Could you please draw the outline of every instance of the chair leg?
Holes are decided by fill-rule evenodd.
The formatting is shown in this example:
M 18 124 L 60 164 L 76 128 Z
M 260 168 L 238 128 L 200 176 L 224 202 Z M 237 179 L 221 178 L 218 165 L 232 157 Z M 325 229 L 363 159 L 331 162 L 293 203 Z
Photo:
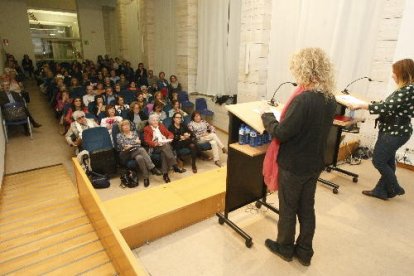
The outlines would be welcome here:
M 6 143 L 8 143 L 8 140 L 7 127 L 5 123 L 5 120 L 3 120 L 3 127 L 5 139 Z
M 30 139 L 33 139 L 32 133 L 32 129 L 31 124 L 29 117 L 27 119 L 27 123 L 30 136 Z

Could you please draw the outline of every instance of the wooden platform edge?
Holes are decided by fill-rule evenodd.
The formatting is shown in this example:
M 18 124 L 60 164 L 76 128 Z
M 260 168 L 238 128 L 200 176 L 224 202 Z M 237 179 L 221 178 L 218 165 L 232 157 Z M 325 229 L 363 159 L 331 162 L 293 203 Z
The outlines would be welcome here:
M 107 214 L 103 205 L 99 197 L 92 186 L 88 178 L 76 158 L 72 158 L 76 178 L 76 182 L 80 201 L 84 209 L 92 223 L 103 245 L 119 275 L 149 275 L 143 266 L 134 255 L 118 229 L 114 225 L 110 218 Z
M 131 226 L 121 230 L 121 232 L 129 246 L 132 248 L 136 248 L 146 243 L 157 239 L 185 228 L 198 222 L 202 221 L 215 215 L 216 213 L 224 211 L 225 192 L 224 192 L 204 199 L 181 208 L 161 215 L 140 223 Z

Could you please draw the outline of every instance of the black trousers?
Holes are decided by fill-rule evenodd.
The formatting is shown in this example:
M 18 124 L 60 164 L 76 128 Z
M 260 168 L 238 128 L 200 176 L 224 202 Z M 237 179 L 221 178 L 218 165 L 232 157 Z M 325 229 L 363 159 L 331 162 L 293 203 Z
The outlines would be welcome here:
M 279 188 L 278 192 L 279 202 L 279 216 L 277 241 L 280 245 L 281 252 L 287 255 L 293 255 L 295 248 L 298 255 L 303 258 L 310 259 L 313 255 L 312 241 L 314 236 L 315 228 L 315 213 L 314 208 L 316 184 L 318 178 L 321 172 L 319 172 L 304 176 L 295 174 L 279 167 Z M 295 243 L 296 216 L 300 224 L 300 232 L 296 241 L 296 248 Z

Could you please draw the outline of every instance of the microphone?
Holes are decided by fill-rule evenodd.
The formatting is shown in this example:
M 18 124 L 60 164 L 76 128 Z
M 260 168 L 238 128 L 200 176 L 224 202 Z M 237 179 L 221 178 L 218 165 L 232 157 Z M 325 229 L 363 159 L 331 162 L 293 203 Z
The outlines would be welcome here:
M 340 92 L 347 95 L 349 95 L 348 88 L 350 86 L 354 83 L 360 80 L 364 79 L 368 79 L 369 82 L 373 81 L 372 79 L 366 76 L 364 77 L 363 77 L 356 79 L 348 84 L 345 88 L 345 89 Z
M 275 102 L 274 97 L 276 93 L 282 86 L 286 84 L 290 84 L 294 86 L 297 86 L 297 83 L 286 81 L 288 82 L 284 82 L 279 85 L 275 90 L 270 101 L 270 105 L 274 106 L 278 106 L 274 104 L 276 103 Z

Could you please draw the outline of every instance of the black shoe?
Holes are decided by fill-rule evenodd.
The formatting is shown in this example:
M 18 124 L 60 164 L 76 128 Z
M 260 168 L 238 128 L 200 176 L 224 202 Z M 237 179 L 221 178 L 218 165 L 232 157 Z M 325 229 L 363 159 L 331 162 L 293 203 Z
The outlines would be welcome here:
M 304 266 L 310 266 L 311 263 L 310 260 L 307 260 L 301 257 L 295 252 L 294 255 L 295 258 L 298 259 L 299 262 Z
M 294 248 L 294 257 L 304 266 L 310 266 L 311 262 L 311 259 L 313 255 L 313 251 L 312 249 L 308 250 L 306 250 L 302 247 L 297 244 L 296 244 Z
M 163 174 L 155 167 L 152 169 L 151 168 L 151 173 L 154 175 L 158 175 L 159 176 Z
M 387 197 L 389 198 L 393 198 L 398 195 L 400 196 L 405 194 L 405 191 L 402 187 L 400 188 L 396 191 L 391 193 L 387 193 Z
M 289 256 L 281 253 L 280 249 L 280 245 L 276 242 L 269 239 L 266 239 L 265 244 L 268 249 L 272 252 L 280 257 L 284 260 L 288 262 L 292 261 L 292 256 Z
M 174 172 L 181 173 L 187 172 L 186 171 L 186 169 L 182 168 L 181 170 L 178 166 L 174 166 L 173 168 Z
M 361 192 L 363 193 L 362 194 L 366 195 L 367 196 L 373 197 L 383 200 L 387 200 L 387 197 L 380 196 L 375 194 L 374 193 L 372 190 L 365 190 Z
M 171 181 L 169 177 L 168 174 L 163 174 L 163 178 L 165 182 L 166 183 L 172 182 Z
M 150 182 L 148 178 L 144 178 L 144 187 L 148 187 L 150 184 Z

